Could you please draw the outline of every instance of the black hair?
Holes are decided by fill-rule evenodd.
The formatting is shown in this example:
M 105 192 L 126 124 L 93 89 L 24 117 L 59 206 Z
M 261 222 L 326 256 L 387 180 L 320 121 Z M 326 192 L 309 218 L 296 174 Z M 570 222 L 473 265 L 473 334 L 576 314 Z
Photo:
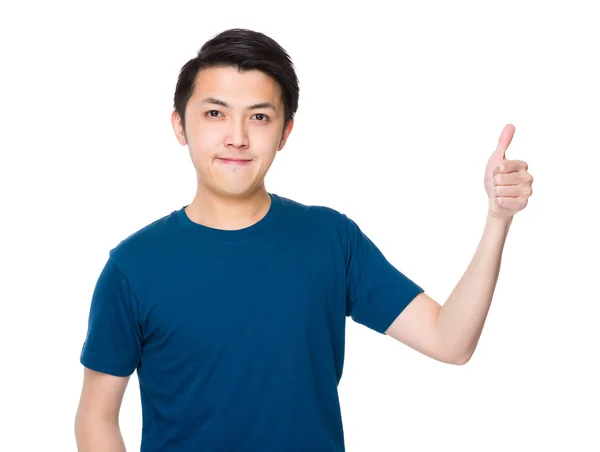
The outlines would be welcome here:
M 222 32 L 214 36 L 201 47 L 196 57 L 188 61 L 180 70 L 174 97 L 174 109 L 178 113 L 185 131 L 185 108 L 194 90 L 196 78 L 200 70 L 211 67 L 235 67 L 240 72 L 247 70 L 259 70 L 275 79 L 281 90 L 285 116 L 283 128 L 293 119 L 298 107 L 299 89 L 299 84 L 292 61 L 288 54 L 276 41 L 262 33 L 247 29 L 233 28 Z

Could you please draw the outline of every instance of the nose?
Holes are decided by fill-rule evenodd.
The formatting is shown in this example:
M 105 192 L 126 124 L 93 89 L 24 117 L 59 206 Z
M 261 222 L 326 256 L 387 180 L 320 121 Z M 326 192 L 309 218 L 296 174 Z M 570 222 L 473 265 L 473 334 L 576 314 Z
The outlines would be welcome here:
M 245 123 L 243 120 L 231 121 L 231 126 L 225 139 L 225 146 L 229 148 L 240 148 L 244 149 L 248 147 L 249 141 L 247 130 Z

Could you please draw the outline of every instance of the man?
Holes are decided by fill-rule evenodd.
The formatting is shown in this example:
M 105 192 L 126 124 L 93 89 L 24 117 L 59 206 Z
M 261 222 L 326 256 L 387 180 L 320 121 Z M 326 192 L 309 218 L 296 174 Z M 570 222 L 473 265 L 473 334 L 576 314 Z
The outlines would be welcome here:
M 83 387 L 75 425 L 78 448 L 83 451 L 124 451 L 118 423 L 119 408 L 130 376 L 137 369 L 143 410 L 142 451 L 278 451 L 344 451 L 344 438 L 337 389 L 342 374 L 346 317 L 393 338 L 436 360 L 457 365 L 466 363 L 473 353 L 485 321 L 497 279 L 502 249 L 513 215 L 527 204 L 532 182 L 525 162 L 505 160 L 504 153 L 515 129 L 507 125 L 486 169 L 484 184 L 490 200 L 488 219 L 482 241 L 469 268 L 443 307 L 392 265 L 352 220 L 331 208 L 301 204 L 267 191 L 263 181 L 278 151 L 282 150 L 293 128 L 299 90 L 294 68 L 286 52 L 265 34 L 233 28 L 214 37 L 182 68 L 176 88 L 172 124 L 179 144 L 187 145 L 197 174 L 197 192 L 192 202 L 137 231 L 111 250 L 92 297 L 87 335 L 80 358 L 85 367 Z

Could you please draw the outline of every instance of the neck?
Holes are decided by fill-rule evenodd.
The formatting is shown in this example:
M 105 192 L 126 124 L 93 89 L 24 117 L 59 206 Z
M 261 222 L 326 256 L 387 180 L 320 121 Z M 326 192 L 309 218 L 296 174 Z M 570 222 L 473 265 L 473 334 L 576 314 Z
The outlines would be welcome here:
M 271 202 L 270 197 L 264 185 L 251 194 L 235 196 L 224 196 L 210 191 L 199 186 L 194 199 L 184 210 L 191 220 L 195 222 L 211 228 L 227 230 L 236 230 L 246 228 L 260 221 L 268 212 Z

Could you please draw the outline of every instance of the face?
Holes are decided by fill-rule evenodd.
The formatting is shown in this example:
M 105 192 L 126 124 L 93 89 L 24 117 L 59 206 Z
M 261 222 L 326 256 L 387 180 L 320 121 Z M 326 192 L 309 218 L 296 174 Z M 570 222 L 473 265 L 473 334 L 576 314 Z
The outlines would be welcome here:
M 198 177 L 198 188 L 222 196 L 242 196 L 251 194 L 263 186 L 265 176 L 271 165 L 277 152 L 283 148 L 293 126 L 292 120 L 283 131 L 284 111 L 280 88 L 276 81 L 261 71 L 253 70 L 240 73 L 233 67 L 203 69 L 198 73 L 194 91 L 187 105 L 185 114 L 186 122 L 184 131 L 178 114 L 173 111 L 172 122 L 179 144 L 187 145 Z

